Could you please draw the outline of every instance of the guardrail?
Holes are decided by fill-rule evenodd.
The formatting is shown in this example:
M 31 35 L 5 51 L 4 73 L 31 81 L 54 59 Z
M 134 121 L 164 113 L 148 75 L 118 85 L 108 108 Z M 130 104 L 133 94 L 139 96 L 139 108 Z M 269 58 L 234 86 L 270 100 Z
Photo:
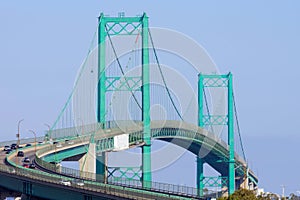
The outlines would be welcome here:
M 151 188 L 143 187 L 142 182 L 138 180 L 123 178 L 111 177 L 107 180 L 107 184 L 112 185 L 116 185 L 131 188 L 144 190 L 166 194 L 164 193 L 175 195 L 196 198 L 200 198 L 198 194 L 198 189 L 192 187 L 170 184 L 155 182 L 148 182 L 144 185 L 151 185 Z M 36 158 L 36 162 L 38 166 L 40 166 L 45 169 L 61 175 L 67 176 L 67 177 L 86 180 L 96 182 L 104 182 L 104 176 L 102 175 L 89 172 L 86 172 L 49 163 L 45 161 L 40 158 Z
M 151 188 L 143 186 L 140 180 L 129 179 L 125 178 L 111 177 L 106 180 L 108 184 L 124 186 L 126 187 L 139 189 L 164 193 L 174 194 L 196 198 L 200 198 L 198 189 L 191 187 L 164 183 L 154 182 L 145 183 L 146 186 L 151 185 Z M 81 179 L 98 182 L 104 182 L 104 176 L 97 174 L 64 167 L 58 164 L 51 163 L 44 161 L 41 157 L 45 154 L 52 152 L 55 150 L 60 151 L 55 146 L 51 146 L 41 150 L 37 152 L 36 157 L 36 163 L 43 168 L 52 172 L 64 175 L 69 177 Z M 97 144 L 98 148 L 97 151 L 105 151 L 113 149 L 113 136 L 114 134 L 112 130 L 112 134 L 108 133 L 101 136 L 97 141 L 102 145 Z M 143 136 L 141 131 L 137 131 L 129 133 L 129 141 L 130 145 L 132 145 L 143 141 Z M 77 139 L 73 140 L 72 146 L 73 145 L 81 143 L 88 142 L 90 138 L 87 134 Z M 208 190 L 204 190 L 204 195 L 209 195 L 214 192 Z M 158 132 L 154 130 L 154 134 Z
M 0 147 L 3 147 L 7 145 L 9 146 L 14 143 L 18 144 L 16 143 L 19 141 L 15 140 L 10 140 L 12 141 L 8 141 L 0 142 Z M 25 138 L 20 139 L 20 142 L 22 142 L 22 144 L 32 143 L 35 142 L 35 138 Z M 36 140 L 37 142 L 41 142 L 44 141 L 44 137 L 43 136 L 41 137 L 37 137 Z
M 85 171 L 85 177 L 83 183 L 83 185 L 73 184 L 73 180 L 84 176 L 82 173 L 78 176 L 80 174 L 75 174 L 72 168 L 73 174 L 66 168 L 62 167 L 60 173 L 57 172 L 53 174 L 42 171 L 31 169 L 24 168 L 11 161 L 12 157 L 16 156 L 16 150 L 7 156 L 7 161 L 11 166 L 0 164 L 0 173 L 4 171 L 4 175 L 8 174 L 18 176 L 18 179 L 22 178 L 22 177 L 28 181 L 30 179 L 55 184 L 61 187 L 62 181 L 68 181 L 72 183 L 70 187 L 83 189 L 89 191 L 116 196 L 123 197 L 121 198 L 138 199 L 184 199 L 183 197 L 179 197 L 172 194 L 167 194 L 159 193 L 151 191 L 143 190 L 119 184 L 105 184 L 98 181 L 103 179 L 103 177 L 96 176 L 92 173 L 90 173 L 93 177 L 88 178 L 87 174 L 90 174 Z M 44 166 L 47 163 L 40 158 L 37 158 L 36 162 L 43 162 Z M 55 168 L 51 168 L 51 167 L 47 170 L 58 170 Z M 48 168 L 52 163 L 48 163 Z
M 152 188 L 147 187 L 143 187 L 142 182 L 139 180 L 130 179 L 126 178 L 110 177 L 107 181 L 108 184 L 113 185 L 117 185 L 125 187 L 138 189 L 150 191 L 154 192 L 165 193 L 182 196 L 196 198 L 200 198 L 198 189 L 192 187 L 170 184 L 155 182 L 147 182 L 144 184 Z M 35 161 L 37 165 L 49 171 L 62 175 L 73 178 L 86 180 L 96 182 L 100 182 L 104 183 L 104 176 L 102 175 L 78 170 L 61 166 L 61 165 L 44 161 L 40 155 L 42 155 L 46 152 L 52 151 L 55 148 L 50 146 L 40 150 L 37 154 Z
M 104 184 L 88 181 L 84 181 L 83 184 L 84 185 L 72 184 L 71 187 L 85 190 L 109 195 L 123 197 L 121 198 L 138 199 L 152 199 L 156 198 L 163 199 L 181 199 L 176 197 L 170 197 L 169 195 L 157 194 L 146 191 L 140 190 L 134 190 L 120 186 Z M 69 187 L 62 184 L 62 180 L 72 183 L 72 179 L 66 177 L 61 175 L 54 175 L 39 171 L 24 168 L 20 168 L 12 167 L 2 164 L 0 164 L 0 173 L 3 173 L 4 176 L 7 175 L 17 176 L 19 180 L 22 176 L 26 181 L 35 180 L 39 182 L 42 182 L 55 184 L 59 187 L 63 186 L 64 187 Z

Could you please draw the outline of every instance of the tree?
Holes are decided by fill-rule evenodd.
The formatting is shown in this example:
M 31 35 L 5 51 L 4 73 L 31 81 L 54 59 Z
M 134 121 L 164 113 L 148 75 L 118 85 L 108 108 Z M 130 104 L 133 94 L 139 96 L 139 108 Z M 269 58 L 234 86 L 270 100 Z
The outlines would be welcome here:
M 236 190 L 233 194 L 228 197 L 222 197 L 217 200 L 255 200 L 257 199 L 253 191 L 245 189 L 238 189 L 240 190 Z
M 296 195 L 293 193 L 291 194 L 290 195 L 289 199 L 292 200 L 300 200 L 300 197 Z

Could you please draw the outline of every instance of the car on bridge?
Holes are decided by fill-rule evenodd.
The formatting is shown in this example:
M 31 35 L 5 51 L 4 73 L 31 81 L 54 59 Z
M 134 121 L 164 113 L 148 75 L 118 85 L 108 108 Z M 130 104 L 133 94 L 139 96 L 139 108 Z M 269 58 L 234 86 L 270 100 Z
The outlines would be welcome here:
M 10 146 L 6 145 L 5 145 L 3 150 L 5 151 L 10 150 Z
M 33 163 L 32 162 L 29 166 L 30 169 L 35 169 L 36 167 L 37 166 Z
M 22 166 L 26 168 L 29 168 L 29 163 L 23 163 L 23 165 Z
M 62 180 L 58 182 L 61 184 L 67 186 L 71 186 L 71 182 L 67 180 Z
M 23 163 L 30 163 L 30 159 L 27 157 L 26 157 L 23 159 Z
M 76 179 L 76 178 L 72 180 L 72 185 L 84 186 L 84 181 L 80 179 Z
M 14 144 L 11 144 L 11 149 L 13 149 L 13 150 L 18 148 L 19 147 L 16 143 L 12 143 Z
M 17 156 L 20 157 L 24 157 L 24 152 L 22 151 L 18 151 Z
M 9 148 L 6 152 L 6 154 L 8 154 L 12 152 L 11 148 L 10 150 Z

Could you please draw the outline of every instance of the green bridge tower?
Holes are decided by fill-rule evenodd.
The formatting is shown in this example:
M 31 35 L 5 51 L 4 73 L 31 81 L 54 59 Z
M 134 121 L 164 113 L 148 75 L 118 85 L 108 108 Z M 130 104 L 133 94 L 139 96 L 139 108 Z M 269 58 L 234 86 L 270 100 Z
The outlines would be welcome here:
M 235 189 L 235 168 L 234 145 L 234 122 L 233 91 L 232 74 L 230 73 L 226 75 L 209 75 L 199 74 L 198 81 L 198 126 L 202 127 L 206 126 L 221 125 L 227 125 L 228 141 L 229 150 L 228 171 L 227 181 L 228 183 L 228 193 L 230 194 L 234 193 Z M 227 88 L 227 115 L 212 115 L 208 113 L 204 115 L 203 105 L 204 103 L 203 99 L 204 93 L 204 89 L 207 87 L 213 87 L 211 88 L 223 87 Z M 203 172 L 204 159 L 197 156 L 197 187 L 199 191 L 199 195 L 203 197 L 203 192 L 204 184 L 203 182 L 205 178 Z
M 102 12 L 99 17 L 98 38 L 98 94 L 97 117 L 98 122 L 102 124 L 102 128 L 105 129 L 106 115 L 106 93 L 113 90 L 107 88 L 107 80 L 116 82 L 120 81 L 120 77 L 107 77 L 105 71 L 106 67 L 105 54 L 106 49 L 105 44 L 107 37 L 118 35 L 131 35 L 141 28 L 142 46 L 142 73 L 138 81 L 135 77 L 121 77 L 127 80 L 135 80 L 137 84 L 140 80 L 142 83 L 141 89 L 142 97 L 142 111 L 143 133 L 143 139 L 145 144 L 142 148 L 142 179 L 144 187 L 151 187 L 152 174 L 151 171 L 151 141 L 150 118 L 150 91 L 149 82 L 150 78 L 149 69 L 149 50 L 148 41 L 149 37 L 148 20 L 146 13 L 141 16 L 133 17 L 126 17 L 122 15 L 118 17 L 106 17 Z M 105 155 L 103 154 L 97 158 L 96 169 L 97 174 L 102 174 L 106 178 L 106 170 Z M 137 89 L 128 87 L 125 91 L 134 91 Z M 114 29 L 118 25 L 119 29 Z

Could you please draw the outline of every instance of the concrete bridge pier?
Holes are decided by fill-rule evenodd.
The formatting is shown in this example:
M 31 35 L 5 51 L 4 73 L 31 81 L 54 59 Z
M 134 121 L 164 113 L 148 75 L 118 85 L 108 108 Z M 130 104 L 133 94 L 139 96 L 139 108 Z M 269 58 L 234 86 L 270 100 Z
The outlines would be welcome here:
M 82 174 L 80 175 L 88 178 L 92 178 L 95 179 L 94 175 L 96 172 L 96 147 L 95 143 L 90 143 L 88 149 L 87 153 L 82 156 L 78 161 L 79 163 L 79 167 Z

